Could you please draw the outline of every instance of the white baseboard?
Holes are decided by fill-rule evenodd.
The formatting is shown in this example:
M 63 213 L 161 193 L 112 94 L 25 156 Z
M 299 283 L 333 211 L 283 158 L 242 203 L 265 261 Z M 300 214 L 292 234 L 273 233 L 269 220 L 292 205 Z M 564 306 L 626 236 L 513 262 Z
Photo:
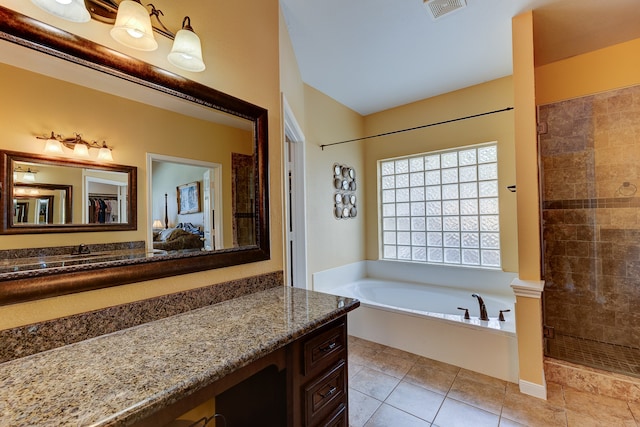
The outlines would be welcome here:
M 545 400 L 547 399 L 546 382 L 543 377 L 543 384 L 538 384 L 527 381 L 520 379 L 519 382 L 519 388 L 521 393 Z

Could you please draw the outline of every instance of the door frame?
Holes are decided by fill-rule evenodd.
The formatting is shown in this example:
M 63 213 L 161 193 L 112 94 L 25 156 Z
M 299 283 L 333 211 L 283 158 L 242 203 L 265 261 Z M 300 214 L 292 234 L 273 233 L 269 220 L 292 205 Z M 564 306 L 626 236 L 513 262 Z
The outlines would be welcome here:
M 307 234 L 306 220 L 305 149 L 305 137 L 286 98 L 283 93 L 282 102 L 284 125 L 283 145 L 284 159 L 283 177 L 284 187 L 283 195 L 284 219 L 284 264 L 286 285 L 304 288 L 311 288 L 307 275 L 307 252 L 306 248 Z M 292 204 L 289 200 L 289 172 L 292 177 Z M 292 234 L 289 228 L 290 220 L 293 225 L 294 232 Z M 292 262 L 292 252 L 296 254 Z M 290 148 L 287 139 L 292 142 Z

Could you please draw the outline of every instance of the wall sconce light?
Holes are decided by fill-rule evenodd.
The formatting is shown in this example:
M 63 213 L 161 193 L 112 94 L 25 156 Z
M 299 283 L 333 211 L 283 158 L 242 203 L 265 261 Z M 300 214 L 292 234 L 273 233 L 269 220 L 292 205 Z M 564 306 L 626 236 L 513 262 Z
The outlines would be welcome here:
M 187 15 L 183 20 L 182 29 L 176 33 L 172 49 L 168 56 L 169 62 L 179 68 L 189 71 L 198 72 L 202 71 L 206 68 L 203 60 L 200 39 L 194 31 L 190 24 L 190 19 Z
M 157 49 L 158 45 L 153 35 L 150 16 L 147 10 L 142 4 L 137 1 L 131 0 L 125 0 L 120 3 L 118 10 L 114 27 L 110 31 L 111 37 L 118 42 L 131 48 L 144 51 L 152 51 Z
M 53 15 L 75 22 L 86 22 L 93 18 L 102 22 L 114 24 L 110 34 L 114 40 L 128 47 L 143 51 L 153 51 L 158 48 L 158 44 L 153 35 L 154 31 L 174 41 L 171 51 L 167 57 L 168 61 L 175 66 L 187 71 L 198 72 L 204 71 L 206 67 L 203 60 L 200 40 L 190 25 L 190 19 L 187 15 L 183 20 L 182 27 L 176 34 L 167 29 L 160 19 L 164 14 L 152 4 L 146 5 L 151 7 L 151 12 L 138 0 L 124 0 L 117 2 L 110 0 L 32 0 L 32 2 Z M 153 25 L 151 21 L 153 15 L 158 25 Z M 89 6 L 88 11 L 84 3 Z
M 21 182 L 27 182 L 31 183 L 35 182 L 35 176 L 39 171 L 29 167 L 25 169 L 21 166 L 17 166 L 13 171 L 13 178 L 14 182 L 18 181 L 18 174 L 22 174 Z
M 14 196 L 38 196 L 40 195 L 40 191 L 38 189 L 34 188 L 28 189 L 29 188 L 19 187 L 14 187 Z
M 52 131 L 50 136 L 41 137 L 40 135 L 35 137 L 39 139 L 45 139 L 46 143 L 43 151 L 48 154 L 63 155 L 64 153 L 63 146 L 73 150 L 74 156 L 82 158 L 90 158 L 89 149 L 93 148 L 98 149 L 97 160 L 104 161 L 113 161 L 112 152 L 112 148 L 107 146 L 105 142 L 99 143 L 96 141 L 89 142 L 82 139 L 80 134 L 76 133 L 73 138 L 63 138 L 60 134 L 57 135 Z
M 90 14 L 85 5 L 84 0 L 32 0 L 33 3 L 42 9 L 51 14 L 66 20 L 74 22 L 88 22 L 91 18 Z

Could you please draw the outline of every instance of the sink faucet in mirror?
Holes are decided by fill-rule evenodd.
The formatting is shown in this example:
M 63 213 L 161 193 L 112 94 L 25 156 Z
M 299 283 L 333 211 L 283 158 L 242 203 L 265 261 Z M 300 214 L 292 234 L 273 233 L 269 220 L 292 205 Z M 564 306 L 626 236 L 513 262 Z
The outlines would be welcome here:
M 90 254 L 91 252 L 88 246 L 84 244 L 80 244 L 73 252 L 72 250 L 72 255 Z

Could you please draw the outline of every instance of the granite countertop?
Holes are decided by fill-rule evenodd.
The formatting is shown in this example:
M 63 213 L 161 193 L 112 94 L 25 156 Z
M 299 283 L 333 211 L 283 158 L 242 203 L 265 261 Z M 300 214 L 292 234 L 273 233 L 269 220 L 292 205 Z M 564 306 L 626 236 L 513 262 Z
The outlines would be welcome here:
M 360 304 L 357 300 L 289 287 L 277 287 L 88 340 L 0 364 L 0 426 L 100 426 L 129 425 L 286 345 L 307 332 L 356 308 Z

